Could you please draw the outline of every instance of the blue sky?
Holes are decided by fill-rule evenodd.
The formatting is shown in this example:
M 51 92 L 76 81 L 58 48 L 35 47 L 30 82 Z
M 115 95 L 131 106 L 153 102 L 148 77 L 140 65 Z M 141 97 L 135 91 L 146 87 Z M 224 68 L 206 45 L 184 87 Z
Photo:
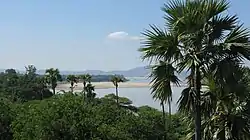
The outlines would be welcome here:
M 111 70 L 123 70 L 145 65 L 146 63 L 141 61 L 139 52 L 137 51 L 140 46 L 139 40 L 141 32 L 151 24 L 156 24 L 160 26 L 164 24 L 162 17 L 164 13 L 159 8 L 168 0 L 9 0 L 0 2 L 0 46 L 1 50 L 0 57 L 0 68 L 11 68 L 24 69 L 24 65 L 33 64 L 39 69 L 43 69 L 53 67 L 65 70 L 84 70 L 88 69 Z M 232 1 L 229 13 L 238 15 L 245 26 L 250 27 L 249 8 L 250 0 Z

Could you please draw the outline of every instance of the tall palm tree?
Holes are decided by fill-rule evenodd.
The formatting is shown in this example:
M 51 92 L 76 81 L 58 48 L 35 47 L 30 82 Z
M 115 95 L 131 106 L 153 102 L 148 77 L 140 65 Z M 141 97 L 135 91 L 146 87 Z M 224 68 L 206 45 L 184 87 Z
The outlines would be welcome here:
M 195 124 L 195 140 L 201 140 L 201 81 L 206 70 L 211 64 L 218 65 L 217 61 L 219 58 L 232 57 L 242 62 L 244 58 L 250 59 L 250 51 L 247 43 L 249 34 L 243 26 L 239 25 L 237 16 L 233 16 L 221 14 L 228 9 L 229 3 L 224 0 L 219 1 L 215 0 L 206 0 L 181 1 L 172 0 L 163 6 L 162 10 L 166 13 L 164 18 L 167 28 L 161 30 L 159 27 L 151 25 L 149 30 L 147 30 L 142 34 L 146 37 L 143 43 L 143 47 L 139 49 L 143 54 L 143 59 L 148 58 L 155 61 L 164 61 L 173 65 L 178 72 L 188 71 L 190 73 L 189 78 L 188 87 L 183 90 L 181 98 L 179 102 L 181 110 L 189 111 L 193 116 Z
M 94 86 L 90 83 L 89 82 L 85 88 L 87 101 L 88 100 L 89 101 L 95 98 L 96 94 L 97 93 L 94 93 L 95 90 Z
M 83 95 L 84 93 L 83 97 L 87 96 L 84 94 L 86 94 L 86 90 L 85 90 L 88 82 L 90 85 L 91 81 L 91 75 L 87 74 L 83 74 L 85 75 L 80 75 L 79 77 L 83 84 Z
M 203 82 L 205 86 L 205 90 L 201 97 L 201 104 L 203 119 L 202 128 L 203 126 L 203 139 L 215 139 L 224 140 L 239 139 L 246 140 L 250 139 L 250 120 L 249 118 L 250 112 L 247 112 L 250 108 L 246 106 L 248 101 L 250 91 L 249 88 L 249 78 L 245 77 L 245 73 L 244 69 L 238 64 L 228 59 L 225 66 L 225 62 L 224 61 L 218 69 L 224 73 L 219 72 L 215 73 L 210 72 L 205 75 L 205 79 Z M 229 70 L 226 65 L 231 65 Z M 220 81 L 223 80 L 223 82 Z
M 46 81 L 48 85 L 50 85 L 53 91 L 54 96 L 55 94 L 55 89 L 57 85 L 57 81 L 61 81 L 62 79 L 62 78 L 58 69 L 50 68 L 51 69 L 46 69 L 45 74 Z
M 70 82 L 70 87 L 72 95 L 73 94 L 75 86 L 77 85 L 74 85 L 78 83 L 78 77 L 74 75 L 68 75 L 67 77 L 67 81 Z
M 152 89 L 153 98 L 157 100 L 160 100 L 160 103 L 162 107 L 163 117 L 164 128 L 166 132 L 166 121 L 164 104 L 167 102 L 168 103 L 169 113 L 169 117 L 171 121 L 171 110 L 172 94 L 171 83 L 173 83 L 179 85 L 179 80 L 177 76 L 174 75 L 175 71 L 174 67 L 170 64 L 165 63 L 167 62 L 160 61 L 160 63 L 154 67 L 150 76 L 152 78 L 151 82 L 152 84 L 151 91 Z M 168 138 L 167 137 L 165 134 L 164 139 Z
M 118 107 L 119 105 L 119 100 L 118 91 L 118 87 L 120 82 L 124 82 L 125 81 L 122 77 L 118 75 L 114 75 L 113 77 L 112 75 L 111 81 L 115 87 L 116 91 L 116 100 Z

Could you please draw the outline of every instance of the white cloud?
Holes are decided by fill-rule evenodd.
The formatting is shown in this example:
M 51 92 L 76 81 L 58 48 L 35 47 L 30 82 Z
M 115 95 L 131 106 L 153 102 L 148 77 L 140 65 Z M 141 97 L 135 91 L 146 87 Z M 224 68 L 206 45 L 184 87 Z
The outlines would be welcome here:
M 117 40 L 139 40 L 142 38 L 138 36 L 130 36 L 127 32 L 121 31 L 117 31 L 119 32 L 114 32 L 110 33 L 107 37 L 110 39 Z
M 124 39 L 128 37 L 128 33 L 127 33 L 123 31 L 118 31 L 120 32 L 114 32 L 109 34 L 108 37 L 108 38 L 113 39 Z

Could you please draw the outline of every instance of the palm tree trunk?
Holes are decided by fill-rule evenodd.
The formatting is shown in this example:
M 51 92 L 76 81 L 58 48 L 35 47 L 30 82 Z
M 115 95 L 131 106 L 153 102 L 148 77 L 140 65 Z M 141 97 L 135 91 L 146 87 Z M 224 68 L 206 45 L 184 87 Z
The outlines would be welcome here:
M 118 86 L 116 86 L 116 98 L 117 106 L 119 106 L 119 101 L 118 90 Z
M 52 91 L 53 89 L 53 95 L 55 95 L 55 88 L 53 86 Z
M 169 129 L 171 126 L 171 102 L 172 101 L 168 100 L 169 113 Z
M 43 100 L 43 92 L 45 91 L 41 90 L 43 91 L 40 91 L 41 96 L 41 100 Z
M 71 90 L 72 95 L 74 91 L 74 83 L 71 82 L 71 88 L 70 86 Z
M 84 88 L 83 86 L 83 97 L 85 101 L 86 95 L 86 90 L 85 92 L 86 86 L 86 84 L 83 84 Z
M 164 132 L 163 139 L 166 140 L 166 115 L 165 117 L 166 113 L 165 115 L 165 109 L 163 101 L 161 103 L 162 108 L 163 122 L 164 128 Z
M 195 82 L 196 98 L 196 108 L 195 112 L 196 110 L 195 115 L 195 140 L 201 140 L 201 115 L 200 100 L 201 92 L 200 94 L 201 88 L 201 76 L 200 72 L 199 67 L 196 67 L 195 72 Z

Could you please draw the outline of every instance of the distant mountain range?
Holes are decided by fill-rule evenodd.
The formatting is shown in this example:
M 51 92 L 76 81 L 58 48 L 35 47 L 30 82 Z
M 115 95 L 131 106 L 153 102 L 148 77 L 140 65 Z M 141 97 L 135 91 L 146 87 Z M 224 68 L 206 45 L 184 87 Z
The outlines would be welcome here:
M 95 75 L 114 75 L 112 74 L 122 75 L 126 77 L 142 77 L 147 75 L 148 73 L 149 75 L 150 70 L 145 67 L 136 67 L 138 68 L 134 68 L 129 70 L 113 71 L 108 71 L 94 70 L 78 71 L 61 71 L 59 72 L 63 75 L 75 74 L 74 75 L 86 74 Z M 37 70 L 37 73 L 40 74 L 44 74 L 45 72 L 45 70 Z M 0 69 L 0 72 L 4 72 L 6 70 L 4 69 Z M 25 72 L 23 71 L 21 71 L 17 70 L 18 72 L 23 73 Z
M 129 70 L 113 71 L 108 71 L 94 70 L 78 71 L 61 71 L 59 72 L 63 75 L 73 74 L 78 75 L 83 74 L 87 74 L 87 73 L 91 75 L 114 75 L 112 74 L 122 75 L 126 77 L 142 77 L 147 75 L 148 73 L 149 75 L 150 70 L 145 67 L 136 67 L 138 68 L 134 68 Z M 40 74 L 44 74 L 45 72 L 45 70 L 38 70 L 37 73 Z
M 143 77 L 148 76 L 151 70 L 146 67 L 138 67 L 131 69 L 127 70 L 113 71 L 108 71 L 94 70 L 78 71 L 61 71 L 59 72 L 63 75 L 75 74 L 73 75 L 88 74 L 86 73 L 93 75 L 111 75 L 115 74 L 122 75 L 126 77 Z M 182 79 L 187 76 L 187 73 L 183 72 L 185 73 L 182 73 L 178 76 Z M 45 70 L 37 70 L 37 73 L 40 74 L 44 74 L 45 72 Z M 2 70 L 2 72 L 6 70 L 2 69 L 0 69 L 0 73 Z M 22 73 L 25 71 L 20 71 L 18 72 Z

